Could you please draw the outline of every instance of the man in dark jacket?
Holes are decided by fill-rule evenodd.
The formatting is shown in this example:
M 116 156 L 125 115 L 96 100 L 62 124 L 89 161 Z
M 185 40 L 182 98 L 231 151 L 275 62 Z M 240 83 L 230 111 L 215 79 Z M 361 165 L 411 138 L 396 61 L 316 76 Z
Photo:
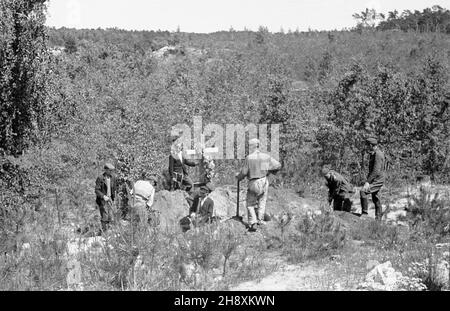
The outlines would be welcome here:
M 368 215 L 368 195 L 371 194 L 372 200 L 375 206 L 375 212 L 377 220 L 381 220 L 382 212 L 382 207 L 379 196 L 379 192 L 384 183 L 384 176 L 385 156 L 383 152 L 379 149 L 377 140 L 373 138 L 367 139 L 367 143 L 369 150 L 370 155 L 369 166 L 369 171 L 367 179 L 365 184 L 360 192 L 360 196 L 362 211 L 362 215 Z
M 188 175 L 188 173 L 186 165 L 192 167 L 197 165 L 195 162 L 185 158 L 183 152 L 182 145 L 174 143 L 172 147 L 171 153 L 169 157 L 169 174 L 173 182 L 181 185 L 181 184 L 186 186 L 186 191 L 190 192 L 193 186 L 193 183 L 191 179 Z
M 96 203 L 100 211 L 102 231 L 106 231 L 109 227 L 111 222 L 113 219 L 113 211 L 112 207 L 114 203 L 116 191 L 116 179 L 112 172 L 116 169 L 111 163 L 106 163 L 104 167 L 104 173 L 96 179 L 95 193 L 96 195 Z
M 208 195 L 213 191 L 213 187 L 211 183 L 209 183 L 201 187 L 200 190 L 199 195 L 195 197 L 192 204 L 190 208 L 190 218 L 196 226 L 201 225 L 209 223 L 213 220 L 214 202 Z
M 200 191 L 196 193 L 191 204 L 190 203 L 189 216 L 183 217 L 180 221 L 180 225 L 183 232 L 190 230 L 194 226 L 199 226 L 203 225 L 207 223 L 211 223 L 216 218 L 213 216 L 214 210 L 214 202 L 208 195 L 213 191 L 213 187 L 211 183 L 207 183 L 206 185 L 201 186 Z
M 326 181 L 326 185 L 329 189 L 328 198 L 328 202 L 330 205 L 333 201 L 333 210 L 338 211 L 343 211 L 350 212 L 352 204 L 351 199 L 353 191 L 353 187 L 344 176 L 326 167 L 322 168 L 322 174 Z

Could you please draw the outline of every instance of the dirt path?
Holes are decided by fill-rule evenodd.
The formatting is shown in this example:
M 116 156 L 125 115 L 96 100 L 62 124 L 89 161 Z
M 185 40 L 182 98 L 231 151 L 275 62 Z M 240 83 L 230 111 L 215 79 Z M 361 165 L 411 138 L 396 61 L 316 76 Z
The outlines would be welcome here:
M 313 264 L 297 265 L 285 264 L 276 271 L 275 272 L 260 280 L 255 280 L 242 283 L 235 287 L 229 289 L 233 291 L 307 291 L 311 290 L 315 291 L 320 290 L 329 290 L 329 289 L 326 283 L 326 268 L 317 266 Z

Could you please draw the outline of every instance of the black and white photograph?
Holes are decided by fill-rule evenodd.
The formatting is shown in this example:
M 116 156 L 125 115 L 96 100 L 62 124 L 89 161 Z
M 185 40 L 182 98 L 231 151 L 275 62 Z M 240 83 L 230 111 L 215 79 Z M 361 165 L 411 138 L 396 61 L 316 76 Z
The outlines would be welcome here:
M 295 307 L 297 298 L 289 303 L 277 295 L 304 292 L 430 292 L 450 290 L 450 1 L 446 0 L 121 0 L 0 0 L 0 292 L 158 292 L 166 310 L 209 310 L 234 307 L 257 307 L 262 310 Z

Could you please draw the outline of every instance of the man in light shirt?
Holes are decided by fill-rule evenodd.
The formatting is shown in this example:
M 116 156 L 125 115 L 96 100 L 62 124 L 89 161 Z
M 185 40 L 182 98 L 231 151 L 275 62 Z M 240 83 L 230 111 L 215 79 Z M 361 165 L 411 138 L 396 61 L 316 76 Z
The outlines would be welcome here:
M 147 173 L 141 173 L 141 179 L 135 182 L 134 187 L 133 185 L 134 193 L 132 189 L 131 192 L 134 198 L 134 204 L 132 204 L 131 213 L 131 218 L 133 222 L 138 223 L 142 225 L 146 225 L 149 220 L 149 212 L 154 202 L 155 188 L 157 182 L 155 177 L 151 176 L 147 177 Z
M 274 173 L 280 169 L 281 169 L 281 164 L 269 155 L 264 153 L 260 152 L 259 147 L 260 143 L 258 139 L 251 139 L 249 143 L 249 154 L 246 158 L 243 166 L 240 172 L 236 176 L 239 182 L 245 178 L 249 179 L 247 193 L 247 208 L 249 231 L 256 231 L 256 225 L 264 224 L 264 219 L 269 183 L 267 177 L 268 173 Z

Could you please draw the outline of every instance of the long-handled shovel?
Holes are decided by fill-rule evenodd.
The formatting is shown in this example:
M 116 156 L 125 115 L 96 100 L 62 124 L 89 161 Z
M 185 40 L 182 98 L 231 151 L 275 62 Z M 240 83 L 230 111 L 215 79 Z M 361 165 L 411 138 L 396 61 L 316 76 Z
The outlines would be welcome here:
M 242 215 L 241 217 L 239 211 L 239 207 L 240 197 L 239 199 L 240 193 L 240 182 L 238 179 L 237 184 L 237 205 L 236 216 L 233 216 L 232 219 L 241 222 L 243 221 Z

